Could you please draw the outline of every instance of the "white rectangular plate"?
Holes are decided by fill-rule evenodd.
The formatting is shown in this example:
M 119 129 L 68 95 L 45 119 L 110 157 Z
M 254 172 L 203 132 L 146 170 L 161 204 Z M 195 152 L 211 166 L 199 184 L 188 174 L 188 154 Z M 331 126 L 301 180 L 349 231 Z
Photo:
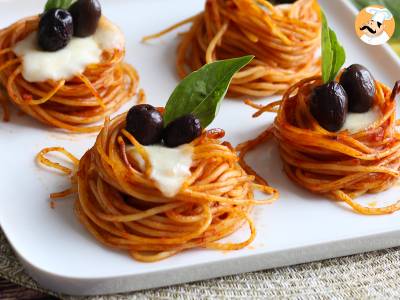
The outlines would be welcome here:
M 256 207 L 252 213 L 257 229 L 257 238 L 250 247 L 239 251 L 226 252 L 198 249 L 185 252 L 163 261 L 154 263 L 140 263 L 131 259 L 126 253 L 108 249 L 95 241 L 77 221 L 72 211 L 73 199 L 67 199 L 58 203 L 54 210 L 49 207 L 48 196 L 50 192 L 58 191 L 68 186 L 67 178 L 41 168 L 35 164 L 34 157 L 42 148 L 50 146 L 63 146 L 79 157 L 93 144 L 95 135 L 70 135 L 42 126 L 28 117 L 19 115 L 14 111 L 11 123 L 0 123 L 0 223 L 8 238 L 30 275 L 46 288 L 60 292 L 77 295 L 100 294 L 130 291 L 174 284 L 238 273 L 306 262 L 400 245 L 400 221 L 398 213 L 385 216 L 364 216 L 354 213 L 347 207 L 312 194 L 294 185 L 284 174 L 275 143 L 271 142 L 253 153 L 248 161 L 281 193 L 280 200 L 272 206 Z M 149 103 L 163 106 L 178 81 L 174 67 L 177 39 L 176 32 L 147 44 L 139 43 L 142 36 L 153 33 L 202 10 L 205 0 L 136 0 L 101 0 L 104 14 L 121 27 L 127 39 L 127 61 L 137 68 L 141 77 L 141 86 L 147 92 Z M 391 86 L 400 76 L 400 64 L 396 56 L 388 47 L 368 46 L 359 41 L 354 32 L 354 21 L 355 11 L 344 1 L 320 0 L 330 22 L 347 51 L 347 64 L 360 63 L 368 67 L 376 78 Z M 211 126 L 225 128 L 228 139 L 234 145 L 258 135 L 273 119 L 272 113 L 252 120 L 252 110 L 237 100 L 226 99 L 223 104 L 220 113 Z M 44 1 L 13 0 L 0 0 L 0 28 L 21 18 L 41 11 Z M 375 200 L 380 206 L 386 201 L 398 200 L 399 187 L 394 187 L 390 191 L 361 199 L 365 204 Z M 229 239 L 245 238 L 248 232 L 246 227 Z

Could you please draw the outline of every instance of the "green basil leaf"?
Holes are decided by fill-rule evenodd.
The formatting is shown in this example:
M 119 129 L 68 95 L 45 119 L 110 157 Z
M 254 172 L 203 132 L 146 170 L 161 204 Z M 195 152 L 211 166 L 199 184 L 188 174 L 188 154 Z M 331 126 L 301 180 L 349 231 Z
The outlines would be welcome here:
M 326 17 L 322 10 L 321 11 L 322 24 L 321 37 L 321 54 L 322 74 L 322 78 L 324 83 L 328 82 L 331 74 L 333 55 L 330 34 L 330 30 L 328 26 Z
M 250 62 L 255 56 L 247 56 L 231 59 L 217 61 L 206 65 L 185 77 L 175 89 L 169 99 L 165 107 L 164 120 L 166 126 L 172 121 L 184 115 L 191 113 L 195 115 L 200 121 L 203 128 L 206 128 L 214 119 L 218 112 L 222 100 L 226 94 L 230 83 L 235 73 Z
M 337 39 L 337 37 L 334 31 L 330 29 L 329 31 L 330 31 L 329 35 L 331 40 L 331 45 L 333 50 L 333 54 L 331 71 L 328 82 L 333 81 L 344 63 L 346 58 L 345 50 L 344 49 L 339 43 Z
M 322 78 L 324 83 L 334 80 L 337 74 L 344 63 L 346 57 L 344 48 L 340 44 L 335 33 L 328 25 L 326 17 L 321 9 L 322 28 L 321 33 L 321 54 L 322 74 Z
M 45 6 L 45 12 L 46 12 L 51 9 L 58 8 L 63 9 L 67 9 L 70 7 L 73 2 L 73 0 L 48 0 Z

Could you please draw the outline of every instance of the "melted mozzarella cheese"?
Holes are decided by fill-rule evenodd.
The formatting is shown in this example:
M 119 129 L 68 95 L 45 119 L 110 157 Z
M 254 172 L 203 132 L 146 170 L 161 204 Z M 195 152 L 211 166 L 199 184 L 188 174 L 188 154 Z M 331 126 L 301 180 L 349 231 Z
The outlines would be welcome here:
M 381 117 L 381 111 L 377 108 L 372 108 L 374 109 L 370 109 L 368 112 L 362 113 L 348 113 L 346 119 L 345 123 L 341 130 L 347 130 L 351 133 L 355 133 L 363 130 L 367 128 L 371 125 Z
M 120 29 L 115 25 L 109 21 L 105 17 L 101 17 L 98 28 L 93 36 L 94 39 L 98 45 L 102 50 L 110 50 L 114 49 L 123 50 L 125 47 L 125 39 Z
M 191 176 L 190 168 L 192 164 L 193 148 L 191 145 L 187 144 L 174 148 L 166 148 L 168 147 L 158 145 L 144 146 L 145 149 L 148 154 L 152 169 L 150 176 L 154 181 L 158 189 L 167 197 L 173 197 L 179 192 L 186 179 Z M 145 162 L 133 146 L 131 146 L 126 149 L 129 158 L 135 160 L 138 164 L 141 170 L 145 171 Z
M 73 37 L 66 47 L 54 52 L 47 52 L 39 48 L 37 41 L 37 32 L 33 32 L 14 46 L 13 50 L 16 55 L 22 59 L 22 75 L 27 82 L 42 82 L 48 80 L 52 80 L 56 81 L 63 80 L 67 80 L 78 74 L 83 73 L 87 66 L 91 64 L 100 63 L 103 50 L 119 49 L 123 51 L 125 42 L 121 31 L 114 25 L 106 19 L 102 18 L 94 35 L 84 38 Z
M 98 46 L 92 37 L 84 38 L 73 38 L 64 49 L 54 52 L 46 52 L 39 49 L 37 45 L 37 32 L 33 32 L 26 38 L 20 42 L 15 46 L 14 51 L 19 57 L 22 57 L 22 74 L 25 80 L 29 82 L 40 82 L 48 80 L 52 80 L 56 81 L 65 79 L 69 79 L 75 75 L 83 72 L 87 65 L 97 63 L 100 61 L 102 51 Z

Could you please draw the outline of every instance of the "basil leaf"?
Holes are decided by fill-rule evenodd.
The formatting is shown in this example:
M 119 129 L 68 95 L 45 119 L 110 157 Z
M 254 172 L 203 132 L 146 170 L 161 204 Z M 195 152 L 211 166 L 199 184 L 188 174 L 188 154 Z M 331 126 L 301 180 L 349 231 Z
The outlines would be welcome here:
M 322 78 L 324 83 L 334 80 L 337 74 L 344 63 L 346 57 L 344 48 L 340 44 L 335 33 L 328 25 L 327 20 L 322 10 L 321 11 L 322 26 L 321 35 L 321 50 Z
M 46 12 L 51 9 L 57 8 L 64 9 L 68 9 L 71 5 L 73 1 L 74 0 L 48 0 L 45 6 L 45 12 Z
M 322 78 L 324 83 L 329 82 L 330 74 L 331 74 L 332 64 L 333 55 L 331 41 L 330 36 L 330 32 L 325 15 L 321 9 L 322 26 L 321 35 L 321 50 Z
M 222 100 L 226 94 L 230 83 L 235 73 L 250 62 L 255 56 L 247 56 L 231 59 L 217 61 L 206 65 L 185 77 L 175 89 L 169 99 L 165 107 L 164 120 L 166 126 L 172 121 L 184 115 L 191 113 L 195 115 L 200 121 L 203 128 L 206 128 L 214 119 L 218 112 Z
M 345 50 L 344 49 L 339 43 L 337 39 L 337 37 L 334 31 L 330 29 L 329 31 L 330 31 L 329 35 L 331 40 L 331 45 L 333 50 L 333 54 L 331 71 L 328 82 L 334 80 L 337 74 L 344 63 L 346 58 Z

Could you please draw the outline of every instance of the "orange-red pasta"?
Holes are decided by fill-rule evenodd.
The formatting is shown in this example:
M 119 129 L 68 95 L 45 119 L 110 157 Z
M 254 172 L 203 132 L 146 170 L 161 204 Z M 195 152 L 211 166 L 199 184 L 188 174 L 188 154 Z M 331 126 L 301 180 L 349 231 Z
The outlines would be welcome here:
M 207 0 L 204 11 L 161 32 L 144 38 L 144 41 L 159 37 L 187 23 L 191 23 L 190 30 L 180 35 L 180 41 L 177 52 L 176 66 L 179 76 L 183 78 L 190 72 L 216 60 L 232 58 L 250 54 L 256 57 L 251 63 L 236 74 L 229 89 L 229 95 L 234 96 L 244 96 L 262 97 L 282 93 L 293 84 L 301 79 L 318 74 L 320 70 L 320 57 L 316 55 L 320 45 L 320 31 L 321 25 L 319 5 L 316 0 L 298 0 L 293 4 L 275 6 L 265 0 Z
M 171 198 L 165 197 L 156 186 L 154 181 L 147 175 L 152 167 L 146 158 L 146 150 L 124 129 L 126 114 L 122 114 L 114 119 L 106 122 L 94 145 L 79 161 L 61 148 L 44 149 L 38 156 L 38 162 L 68 174 L 73 170 L 47 160 L 45 156 L 48 152 L 55 151 L 61 152 L 72 160 L 76 167 L 74 179 L 78 193 L 75 208 L 79 220 L 98 241 L 113 248 L 127 250 L 135 260 L 147 262 L 157 261 L 166 258 L 184 250 L 199 247 L 224 250 L 240 249 L 250 244 L 255 236 L 255 226 L 249 214 L 254 205 L 273 203 L 277 198 L 279 193 L 262 181 L 256 182 L 255 177 L 246 173 L 238 163 L 238 155 L 228 143 L 219 141 L 225 133 L 219 129 L 205 132 L 192 143 L 194 151 L 190 177 L 186 180 L 178 194 Z M 231 234 L 245 223 L 249 224 L 250 236 L 242 242 L 221 243 L 217 241 Z M 146 170 L 142 170 L 126 156 L 126 141 L 134 145 L 146 163 Z M 271 196 L 265 200 L 255 200 L 253 192 L 259 190 Z M 53 199 L 75 191 L 71 189 L 60 193 L 53 194 Z
M 400 83 L 392 90 L 382 83 L 376 81 L 376 93 L 374 103 L 382 112 L 381 118 L 364 130 L 354 133 L 346 131 L 330 132 L 321 127 L 310 113 L 308 104 L 311 91 L 317 86 L 322 85 L 321 77 L 315 76 L 301 81 L 291 87 L 284 95 L 282 100 L 263 107 L 247 102 L 259 110 L 255 116 L 267 111 L 276 111 L 277 115 L 272 127 L 268 128 L 263 134 L 254 140 L 238 146 L 242 158 L 249 151 L 273 135 L 279 145 L 280 153 L 284 166 L 284 170 L 291 180 L 314 193 L 321 194 L 333 199 L 346 202 L 357 212 L 370 215 L 391 213 L 400 209 L 400 201 L 386 207 L 365 207 L 353 199 L 367 193 L 378 193 L 391 187 L 398 181 L 400 173 L 400 135 L 396 127 L 400 123 L 396 119 L 396 107 L 395 96 L 399 91 Z
M 69 80 L 37 82 L 33 83 L 26 81 L 21 74 L 22 70 L 21 59 L 16 56 L 12 49 L 14 45 L 38 28 L 39 17 L 35 16 L 23 19 L 0 31 L 0 104 L 3 108 L 4 114 L 3 119 L 7 121 L 10 117 L 7 103 L 9 99 L 21 110 L 44 124 L 74 132 L 92 132 L 99 131 L 101 127 L 90 125 L 102 120 L 107 116 L 116 111 L 125 103 L 135 95 L 138 87 L 139 76 L 133 67 L 123 62 L 125 52 L 120 50 L 103 51 L 101 63 L 88 66 L 84 72 Z M 5 90 L 1 93 L 1 85 Z

